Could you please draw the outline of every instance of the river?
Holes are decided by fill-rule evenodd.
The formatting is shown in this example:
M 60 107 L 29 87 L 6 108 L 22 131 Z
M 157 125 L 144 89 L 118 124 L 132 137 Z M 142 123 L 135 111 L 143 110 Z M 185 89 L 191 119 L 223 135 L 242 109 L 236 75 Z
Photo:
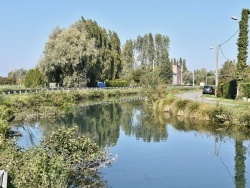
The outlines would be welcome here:
M 227 133 L 221 129 L 216 128 L 208 122 L 201 122 L 179 118 L 171 118 L 164 114 L 147 112 L 141 99 L 130 99 L 130 100 L 106 102 L 86 105 L 82 104 L 73 108 L 65 117 L 54 120 L 46 120 L 29 123 L 21 123 L 13 125 L 15 130 L 22 132 L 23 136 L 18 142 L 19 146 L 28 147 L 33 144 L 38 144 L 41 138 L 48 135 L 53 131 L 62 126 L 68 127 L 79 126 L 79 135 L 86 135 L 102 147 L 106 147 L 115 160 L 110 167 L 102 169 L 102 179 L 107 181 L 107 187 L 120 188 L 137 188 L 141 187 L 146 188 L 160 188 L 164 187 L 179 188 L 187 187 L 194 188 L 207 187 L 220 188 L 224 187 L 228 188 L 235 187 L 239 188 L 250 187 L 249 175 L 250 165 L 249 160 L 250 148 L 249 135 L 235 131 Z

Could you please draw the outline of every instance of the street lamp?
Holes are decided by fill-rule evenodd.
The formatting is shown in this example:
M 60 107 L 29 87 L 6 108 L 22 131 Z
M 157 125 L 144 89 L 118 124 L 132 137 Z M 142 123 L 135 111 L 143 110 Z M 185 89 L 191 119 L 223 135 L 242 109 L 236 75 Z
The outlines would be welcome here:
M 238 20 L 238 18 L 234 16 L 231 16 L 231 19 L 236 20 Z

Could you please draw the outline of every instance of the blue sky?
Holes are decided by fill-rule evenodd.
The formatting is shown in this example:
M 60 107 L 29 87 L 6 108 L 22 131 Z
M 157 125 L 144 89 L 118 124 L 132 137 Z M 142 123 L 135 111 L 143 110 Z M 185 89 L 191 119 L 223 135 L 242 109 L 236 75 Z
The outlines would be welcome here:
M 21 68 L 28 69 L 34 68 L 42 55 L 44 46 L 53 28 L 57 27 L 66 28 L 83 16 L 86 19 L 91 19 L 96 21 L 100 26 L 117 32 L 123 45 L 128 39 L 136 39 L 138 35 L 143 35 L 150 32 L 154 34 L 158 33 L 163 35 L 167 35 L 170 39 L 170 58 L 186 58 L 188 70 L 204 68 L 211 70 L 215 70 L 215 63 L 216 55 L 215 46 L 224 42 L 234 34 L 239 29 L 238 21 L 233 21 L 230 16 L 235 16 L 241 19 L 241 12 L 243 8 L 250 8 L 250 0 L 147 0 L 70 0 L 25 0 L 19 1 L 10 0 L 1 2 L 0 11 L 0 76 L 7 76 L 10 71 Z M 237 59 L 237 33 L 234 37 L 222 46 L 223 53 L 227 59 Z M 221 52 L 219 52 L 219 68 L 222 66 L 225 60 Z M 211 51 L 210 47 L 215 47 Z

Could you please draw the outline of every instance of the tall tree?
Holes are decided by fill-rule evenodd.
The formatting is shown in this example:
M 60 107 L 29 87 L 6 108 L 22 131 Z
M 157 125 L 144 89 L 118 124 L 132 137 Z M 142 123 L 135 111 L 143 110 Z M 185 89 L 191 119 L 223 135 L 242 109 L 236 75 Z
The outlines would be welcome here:
M 125 44 L 123 45 L 122 50 L 122 56 L 123 66 L 123 70 L 124 74 L 128 73 L 130 71 L 135 69 L 135 65 L 134 52 L 134 47 L 133 42 L 130 38 L 130 40 L 127 40 Z
M 161 63 L 166 63 L 166 62 L 170 64 L 171 64 L 169 60 L 169 45 L 170 41 L 168 37 L 166 36 L 164 36 L 160 34 L 156 34 L 155 37 L 155 52 L 156 50 L 155 55 L 156 53 L 155 58 L 155 62 L 157 66 L 161 65 Z
M 136 68 L 141 70 L 142 75 L 141 80 L 144 80 L 144 84 L 148 85 L 151 83 L 149 79 L 143 77 L 145 76 L 147 77 L 149 72 L 154 72 L 154 82 L 161 80 L 165 83 L 172 83 L 172 64 L 169 59 L 169 38 L 160 34 L 153 35 L 150 33 L 143 36 L 138 36 L 137 39 L 132 42 L 132 40 L 126 42 L 123 48 L 123 64 L 125 68 L 124 71 L 129 70 L 128 67 L 136 64 Z M 138 71 L 135 72 L 138 73 Z
M 183 72 L 189 71 L 188 70 L 186 64 L 186 60 L 184 58 L 183 61 Z
M 147 52 L 148 56 L 148 60 L 149 64 L 153 63 L 153 62 L 155 58 L 155 54 L 154 39 L 152 33 L 149 33 L 148 36 L 148 48 Z
M 250 14 L 250 10 L 248 9 L 243 9 L 242 12 L 242 17 L 240 22 L 239 23 L 239 27 L 240 29 L 238 41 L 237 43 L 238 47 L 238 52 L 237 59 L 238 57 L 237 68 L 236 76 L 237 80 L 237 92 L 236 99 L 238 98 L 240 94 L 241 84 L 244 80 L 245 74 L 245 70 L 247 66 L 246 62 L 247 58 L 247 54 L 248 54 L 247 50 L 248 44 L 248 15 Z
M 96 86 L 97 81 L 102 81 L 106 79 L 118 79 L 122 70 L 122 65 L 120 45 L 120 40 L 116 32 L 107 31 L 99 26 L 95 21 L 90 20 L 86 20 L 83 18 L 70 26 L 69 28 L 65 29 L 56 28 L 50 36 L 48 41 L 45 46 L 44 57 L 39 62 L 39 68 L 46 76 L 49 82 L 58 82 L 68 87 L 76 86 L 74 87 L 85 86 Z

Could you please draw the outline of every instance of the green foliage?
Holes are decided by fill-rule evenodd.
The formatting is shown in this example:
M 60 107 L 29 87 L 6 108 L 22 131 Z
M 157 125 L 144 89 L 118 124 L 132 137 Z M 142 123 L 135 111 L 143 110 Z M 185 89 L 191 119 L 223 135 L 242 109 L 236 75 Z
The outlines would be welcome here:
M 250 127 L 250 115 L 249 111 L 245 111 L 239 116 L 239 120 L 238 120 L 241 125 L 245 126 Z
M 133 70 L 135 65 L 134 52 L 134 45 L 132 40 L 131 39 L 126 41 L 125 45 L 123 45 L 122 50 L 122 60 L 124 64 L 123 67 L 123 71 L 126 75 L 127 74 L 129 70 Z
M 227 60 L 223 65 L 221 69 L 220 70 L 220 76 L 219 81 L 222 82 L 229 82 L 236 79 L 236 65 L 234 61 L 231 61 Z
M 250 11 L 249 9 L 243 9 L 242 12 L 242 17 L 240 22 L 239 23 L 240 30 L 239 35 L 239 37 L 237 43 L 238 47 L 238 51 L 237 60 L 238 58 L 237 66 L 237 70 L 236 74 L 238 89 L 237 98 L 238 98 L 241 87 L 242 80 L 243 82 L 245 78 L 245 70 L 247 66 L 247 63 L 246 65 L 248 50 L 247 52 L 248 44 L 248 22 Z
M 188 110 L 190 114 L 191 114 L 199 110 L 200 104 L 199 102 L 193 102 L 189 103 L 189 105 L 187 107 Z
M 236 75 L 236 67 L 235 62 L 231 61 L 227 60 L 229 61 L 226 61 L 220 71 L 220 77 L 216 93 L 218 97 L 223 97 L 229 99 L 235 99 L 236 97 L 237 90 Z
M 7 78 L 9 77 L 5 78 L 7 77 L 1 77 L 0 75 L 0 85 L 14 84 L 16 84 L 16 80 L 12 78 Z
M 179 111 L 185 111 L 185 110 L 190 102 L 189 100 L 181 99 L 180 100 L 176 100 L 174 105 L 175 107 L 175 112 L 177 113 Z
M 44 55 L 39 63 L 39 67 L 46 77 L 49 82 L 56 82 L 68 87 L 76 87 L 95 86 L 97 81 L 106 79 L 113 80 L 119 78 L 122 68 L 121 64 L 122 60 L 121 59 L 120 40 L 116 32 L 107 31 L 101 27 L 94 21 L 90 20 L 81 19 L 66 29 L 56 28 L 50 36 L 48 41 L 45 46 Z
M 143 74 L 143 73 L 140 69 L 136 69 L 136 70 L 132 72 L 132 78 L 135 83 L 140 83 L 141 82 L 141 78 Z
M 15 83 L 20 85 L 24 84 L 25 76 L 27 72 L 27 71 L 22 68 L 20 69 L 19 69 L 12 71 L 8 73 L 8 78 L 16 81 L 15 82 Z
M 217 96 L 220 97 L 226 98 L 229 99 L 235 99 L 237 90 L 237 85 L 236 80 L 230 80 L 232 81 L 221 83 L 219 83 L 217 90 Z
M 92 142 L 89 138 L 83 136 L 79 137 L 76 137 L 76 129 L 72 128 L 67 130 L 63 128 L 58 130 L 58 131 L 54 133 L 42 144 L 45 149 L 49 151 L 53 151 L 53 156 L 60 156 L 63 158 L 63 162 L 70 164 L 68 171 L 68 175 L 71 181 L 75 185 L 98 185 L 96 181 L 98 181 L 95 176 L 97 176 L 98 171 L 102 166 L 106 164 L 107 160 L 107 153 L 100 150 L 96 143 Z
M 3 138 L 8 136 L 9 132 L 10 132 L 11 128 L 8 124 L 5 118 L 4 120 L 4 117 L 1 117 L 0 120 L 0 137 L 4 137 Z
M 97 89 L 66 91 L 62 91 L 48 92 L 44 90 L 37 93 L 29 93 L 26 95 L 17 95 L 7 96 L 0 95 L 0 118 L 2 117 L 10 121 L 15 117 L 15 120 L 20 121 L 27 120 L 25 121 L 30 121 L 35 119 L 60 116 L 64 114 L 65 112 L 69 110 L 69 107 L 80 102 L 85 99 L 103 98 L 106 97 L 127 95 L 136 94 L 140 94 L 143 92 L 141 88 L 128 88 L 124 89 Z
M 68 129 L 62 128 L 57 131 L 52 133 L 52 135 L 42 141 L 40 145 L 36 147 L 32 147 L 26 150 L 21 150 L 16 145 L 13 140 L 7 140 L 2 137 L 0 139 L 0 168 L 8 171 L 9 178 L 13 187 L 63 187 L 67 187 L 68 184 L 72 184 L 75 186 L 88 186 L 93 187 L 100 186 L 102 182 L 98 176 L 99 169 L 108 162 L 107 157 L 107 153 L 99 148 L 99 147 L 88 138 L 84 137 L 77 137 L 75 128 Z
M 166 87 L 162 85 L 157 85 L 154 87 L 149 87 L 146 92 L 146 98 L 147 104 L 151 105 L 158 100 L 166 97 L 169 93 Z
M 107 85 L 107 87 L 128 87 L 128 84 L 126 80 L 117 79 L 115 80 L 109 80 L 105 81 Z
M 38 68 L 34 69 L 30 69 L 25 76 L 25 81 L 24 83 L 25 87 L 34 87 L 32 88 L 36 87 L 40 87 L 43 86 L 45 82 L 44 81 L 44 77 L 42 73 L 40 72 Z
M 170 41 L 168 37 L 160 34 L 152 35 L 152 33 L 148 33 L 143 36 L 138 36 L 137 39 L 132 42 L 131 40 L 127 41 L 125 45 L 123 46 L 123 50 L 122 54 L 124 54 L 123 61 L 124 68 L 123 73 L 124 73 L 123 77 L 129 79 L 127 80 L 132 81 L 136 84 L 143 84 L 147 86 L 156 84 L 167 83 L 171 83 L 172 77 L 172 66 L 169 60 L 169 43 Z M 154 74 L 151 73 L 154 72 Z
M 245 97 L 250 98 L 250 82 L 246 82 L 248 83 L 242 83 L 241 85 L 244 98 Z
M 171 84 L 173 79 L 173 75 L 172 66 L 169 62 L 164 62 L 166 63 L 162 63 L 161 66 L 159 76 L 163 82 L 163 83 L 167 84 Z

